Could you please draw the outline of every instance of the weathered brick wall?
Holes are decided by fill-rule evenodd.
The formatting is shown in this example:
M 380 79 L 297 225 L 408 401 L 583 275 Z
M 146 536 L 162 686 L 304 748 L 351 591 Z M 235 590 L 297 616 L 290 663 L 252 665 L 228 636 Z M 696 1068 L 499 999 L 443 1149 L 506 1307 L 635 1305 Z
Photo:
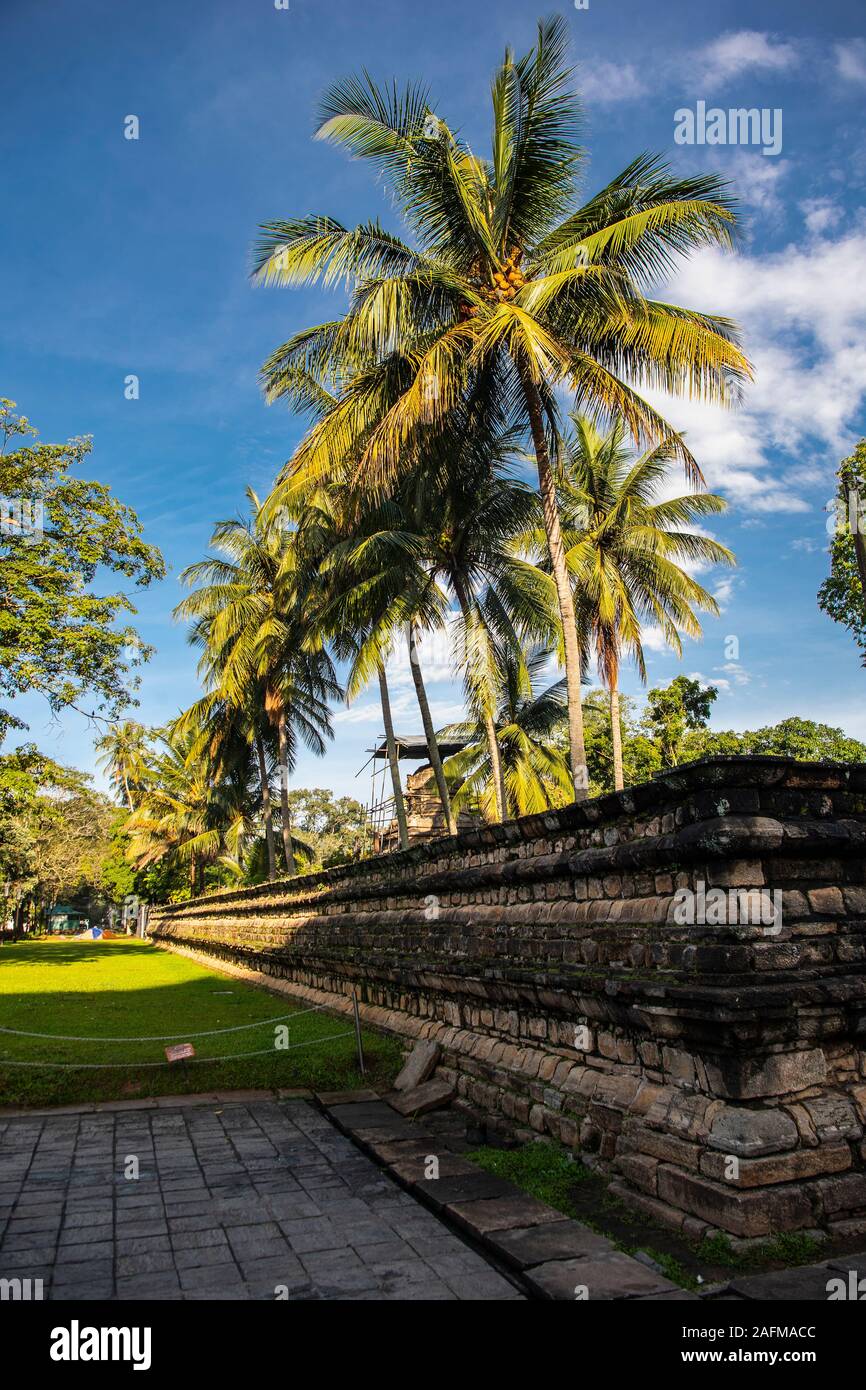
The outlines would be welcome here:
M 691 764 L 627 791 L 321 873 L 153 911 L 151 932 L 160 943 L 288 981 L 297 995 L 343 1008 L 356 990 L 367 1021 L 409 1037 L 436 1036 L 463 1101 L 485 1111 L 491 1124 L 523 1134 L 546 1133 L 611 1162 L 622 1196 L 695 1235 L 708 1226 L 742 1237 L 816 1226 L 866 1230 L 866 971 L 866 768 L 741 757 Z M 780 893 L 782 924 L 679 925 L 676 893 L 701 886 Z

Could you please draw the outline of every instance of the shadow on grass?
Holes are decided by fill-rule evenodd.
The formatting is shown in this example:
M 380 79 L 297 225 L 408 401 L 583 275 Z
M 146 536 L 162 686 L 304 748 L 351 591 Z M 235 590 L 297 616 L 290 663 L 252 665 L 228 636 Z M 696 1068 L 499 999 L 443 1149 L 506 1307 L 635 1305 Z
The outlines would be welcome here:
M 152 955 L 156 949 L 149 941 L 132 938 L 113 940 L 98 939 L 82 940 L 46 937 L 37 940 L 17 942 L 6 941 L 0 947 L 0 966 L 6 967 L 42 965 L 49 967 L 68 965 L 82 965 L 82 951 L 93 951 L 93 958 L 119 956 L 143 956 Z
M 141 941 L 25 943 L 0 950 L 0 1105 L 48 1105 L 219 1089 L 301 1087 L 339 1089 L 363 1084 L 351 1017 L 314 1010 Z M 363 1030 L 367 1084 L 387 1086 L 400 1064 L 401 1050 L 397 1041 Z M 165 1044 L 191 1040 L 197 1052 L 194 1061 L 167 1064 Z

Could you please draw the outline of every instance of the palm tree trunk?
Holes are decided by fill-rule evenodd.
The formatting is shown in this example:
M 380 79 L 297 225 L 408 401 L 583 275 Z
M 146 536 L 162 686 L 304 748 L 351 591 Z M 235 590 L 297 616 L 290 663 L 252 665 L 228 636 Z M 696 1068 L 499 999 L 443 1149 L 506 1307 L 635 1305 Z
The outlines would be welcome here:
M 385 731 L 387 753 L 389 764 L 395 807 L 395 815 L 397 822 L 401 849 L 407 849 L 409 845 L 408 828 L 400 775 L 388 687 L 385 673 L 384 664 L 380 663 L 378 670 L 380 695 Z
M 491 766 L 492 785 L 494 794 L 495 820 L 502 821 L 508 817 L 508 803 L 499 745 L 493 716 L 484 698 L 484 692 L 479 690 L 478 694 L 482 710 L 482 714 Z M 465 623 L 470 622 L 471 610 L 467 594 L 461 579 L 456 574 L 452 574 L 452 583 Z
M 611 685 L 609 693 L 614 773 L 614 788 L 618 791 L 623 789 L 624 785 L 620 713 L 620 701 L 616 678 Z
M 408 626 L 408 633 L 410 664 L 413 681 L 421 713 L 430 763 L 433 771 L 449 834 L 456 833 L 456 824 L 452 813 L 449 795 L 443 769 L 419 662 L 414 624 L 410 622 Z
M 125 769 L 122 774 L 122 779 L 128 805 L 130 812 L 134 812 L 134 807 L 129 785 L 128 779 Z
M 493 717 L 488 710 L 484 710 L 483 717 L 486 738 L 492 771 L 492 784 L 494 792 L 496 819 L 501 821 L 508 818 L 508 803 L 500 750 Z
M 288 794 L 288 756 L 286 724 L 285 716 L 281 713 L 278 723 L 280 770 L 281 820 L 283 846 L 288 876 L 294 876 L 296 871 L 291 833 L 290 812 Z
M 259 770 L 266 838 L 268 861 L 268 873 L 269 881 L 273 882 L 276 877 L 274 834 L 269 782 L 267 772 L 264 745 L 260 735 L 256 735 L 255 744 Z
M 537 465 L 540 492 L 553 576 L 557 594 L 563 633 L 567 690 L 568 722 L 572 777 L 576 800 L 586 799 L 588 793 L 588 773 L 585 748 L 581 690 L 581 656 L 578 640 L 574 602 L 562 539 L 558 505 L 544 428 L 540 395 L 527 370 L 521 367 L 520 374 L 528 409 Z

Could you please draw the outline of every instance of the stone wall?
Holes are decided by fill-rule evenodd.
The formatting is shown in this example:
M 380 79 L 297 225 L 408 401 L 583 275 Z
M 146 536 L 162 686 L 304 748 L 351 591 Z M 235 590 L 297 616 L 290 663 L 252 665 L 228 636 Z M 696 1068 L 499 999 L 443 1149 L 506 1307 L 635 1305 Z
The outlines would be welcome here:
M 866 970 L 866 767 L 800 763 L 778 758 L 719 758 L 672 770 L 641 786 L 564 809 L 466 833 L 320 874 L 208 897 L 152 913 L 152 934 L 161 944 L 282 979 L 297 996 L 345 1009 L 356 990 L 365 1021 L 408 1038 L 435 1037 L 464 1104 L 484 1111 L 490 1125 L 524 1137 L 548 1134 L 609 1164 L 626 1201 L 693 1235 L 715 1228 L 741 1238 L 820 1226 L 840 1233 L 866 1231 Z M 682 924 L 682 890 L 702 888 L 735 891 L 781 895 L 781 924 L 741 920 L 726 925 Z

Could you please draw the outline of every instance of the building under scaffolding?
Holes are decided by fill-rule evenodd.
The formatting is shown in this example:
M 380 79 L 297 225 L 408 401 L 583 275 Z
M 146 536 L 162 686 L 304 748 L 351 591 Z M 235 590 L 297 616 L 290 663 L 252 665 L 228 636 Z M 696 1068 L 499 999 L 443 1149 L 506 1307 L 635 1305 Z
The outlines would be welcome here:
M 370 757 L 364 767 L 371 766 L 371 796 L 367 808 L 365 842 L 365 852 L 376 854 L 399 848 L 399 832 L 396 818 L 394 797 L 387 795 L 390 785 L 387 744 L 383 735 L 369 751 Z M 428 761 L 423 766 L 406 777 L 403 795 L 410 843 L 417 843 L 448 832 L 432 769 Z M 395 741 L 398 760 L 419 761 L 427 759 L 428 751 L 424 736 L 396 736 Z M 437 740 L 439 751 L 443 759 L 459 752 L 470 740 L 464 737 L 444 737 Z M 458 830 L 474 828 L 482 819 L 476 810 L 461 810 L 457 816 Z

